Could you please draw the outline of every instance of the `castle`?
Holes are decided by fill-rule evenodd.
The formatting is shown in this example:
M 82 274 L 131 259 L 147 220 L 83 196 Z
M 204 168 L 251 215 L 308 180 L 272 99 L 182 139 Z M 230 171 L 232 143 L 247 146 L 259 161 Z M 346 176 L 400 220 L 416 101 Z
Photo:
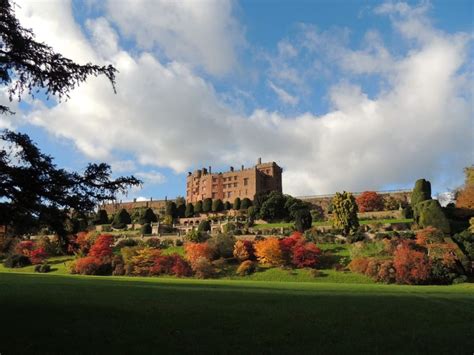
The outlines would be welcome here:
M 256 194 L 274 191 L 282 192 L 282 169 L 274 162 L 261 163 L 261 158 L 259 158 L 256 165 L 250 168 L 246 168 L 242 165 L 240 170 L 235 170 L 233 166 L 226 172 L 212 173 L 210 165 L 208 169 L 204 168 L 188 173 L 186 184 L 186 203 L 193 203 L 209 198 L 214 199 L 220 199 L 225 202 L 233 202 L 235 198 L 248 198 L 252 201 Z

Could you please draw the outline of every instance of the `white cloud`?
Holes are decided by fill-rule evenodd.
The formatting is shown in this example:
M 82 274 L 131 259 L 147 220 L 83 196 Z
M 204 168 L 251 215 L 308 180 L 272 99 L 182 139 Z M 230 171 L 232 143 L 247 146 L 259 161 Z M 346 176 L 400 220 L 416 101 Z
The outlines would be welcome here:
M 268 81 L 268 84 L 271 89 L 275 92 L 279 99 L 281 101 L 286 104 L 293 105 L 291 106 L 297 105 L 299 101 L 298 97 L 294 96 L 293 96 L 283 89 L 274 84 L 272 81 Z
M 233 16 L 233 2 L 229 0 L 177 1 L 157 0 L 153 1 L 143 0 L 126 1 L 120 0 L 109 0 L 107 4 L 108 12 L 111 18 L 125 35 L 134 38 L 139 46 L 147 50 L 157 47 L 165 53 L 168 58 L 185 62 L 191 65 L 199 65 L 212 74 L 221 75 L 230 71 L 236 64 L 236 51 L 244 42 L 242 30 Z
M 240 115 L 222 103 L 211 84 L 194 73 L 182 60 L 191 60 L 185 52 L 167 54 L 179 58 L 165 65 L 147 51 L 133 56 L 114 44 L 99 52 L 71 22 L 71 14 L 51 9 L 47 14 L 33 9 L 24 21 L 35 30 L 39 22 L 50 28 L 52 22 L 65 29 L 70 47 L 81 46 L 83 58 L 103 57 L 118 67 L 118 94 L 114 95 L 107 81 L 102 78 L 91 79 L 73 93 L 70 100 L 50 109 L 40 105 L 26 119 L 59 136 L 69 138 L 89 157 L 114 161 L 117 153 L 126 152 L 136 158 L 137 163 L 171 168 L 178 172 L 185 172 L 191 165 L 247 164 L 259 156 L 282 163 L 284 170 L 284 192 L 295 194 L 327 193 L 342 189 L 353 190 L 376 189 L 388 184 L 407 184 L 422 176 L 435 181 L 441 169 L 462 174 L 462 169 L 472 158 L 472 127 L 473 111 L 471 91 L 466 90 L 467 74 L 461 71 L 467 60 L 469 39 L 467 35 L 442 33 L 429 27 L 424 28 L 423 38 L 405 54 L 393 58 L 380 41 L 377 47 L 352 51 L 338 43 L 334 55 L 342 48 L 354 58 L 347 64 L 337 59 L 337 64 L 359 75 L 367 73 L 371 66 L 388 78 L 388 86 L 371 99 L 359 86 L 348 81 L 334 86 L 329 95 L 333 108 L 326 115 L 318 116 L 308 113 L 291 118 L 263 109 L 256 110 L 249 116 Z M 88 24 L 94 35 L 94 43 L 101 43 L 107 38 L 117 38 L 107 21 L 102 19 Z M 396 29 L 402 28 L 404 20 L 414 22 L 419 18 L 419 27 L 427 23 L 422 14 L 413 15 L 408 9 L 396 22 Z M 189 41 L 199 46 L 200 40 L 175 34 L 176 48 L 187 48 Z M 48 42 L 61 43 L 62 31 L 48 33 Z M 210 58 L 199 54 L 198 62 L 208 67 Z M 390 59 L 390 67 L 381 66 L 384 57 Z M 330 44 L 319 40 L 327 50 L 331 50 Z M 146 32 L 143 28 L 140 33 L 144 42 Z M 127 15 L 135 16 L 132 9 Z M 221 64 L 228 61 L 219 59 Z M 226 67 L 219 65 L 213 69 Z
M 150 171 L 148 172 L 139 172 L 135 173 L 135 176 L 140 179 L 142 179 L 145 183 L 152 184 L 161 184 L 166 182 L 166 177 L 161 173 L 157 171 Z

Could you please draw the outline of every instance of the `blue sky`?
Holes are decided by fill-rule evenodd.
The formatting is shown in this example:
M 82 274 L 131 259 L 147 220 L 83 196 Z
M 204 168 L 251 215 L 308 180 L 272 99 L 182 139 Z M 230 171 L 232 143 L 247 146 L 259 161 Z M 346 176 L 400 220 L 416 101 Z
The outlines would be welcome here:
M 134 174 L 145 181 L 143 189 L 131 191 L 127 199 L 183 195 L 186 172 L 202 166 L 212 165 L 214 171 L 225 170 L 230 166 L 253 165 L 259 156 L 265 161 L 274 160 L 284 167 L 283 191 L 296 195 L 323 194 L 345 189 L 356 191 L 411 187 L 417 178 L 425 177 L 431 180 L 437 193 L 458 187 L 463 181 L 462 167 L 473 163 L 472 42 L 474 8 L 471 1 L 393 2 L 365 1 L 204 1 L 198 2 L 136 1 L 20 1 L 19 17 L 24 26 L 33 28 L 38 38 L 78 62 L 113 63 L 119 70 L 116 96 L 105 79 L 93 79 L 74 92 L 68 102 L 29 100 L 19 106 L 17 117 L 10 123 L 14 128 L 30 134 L 43 150 L 52 155 L 59 166 L 80 170 L 90 161 L 107 161 L 118 175 Z

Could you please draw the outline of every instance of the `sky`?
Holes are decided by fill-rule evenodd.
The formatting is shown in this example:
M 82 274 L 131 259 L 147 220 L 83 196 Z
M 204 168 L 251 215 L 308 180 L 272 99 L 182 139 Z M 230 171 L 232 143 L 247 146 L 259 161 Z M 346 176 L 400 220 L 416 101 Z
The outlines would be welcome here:
M 214 171 L 226 171 L 231 166 L 252 166 L 260 156 L 263 161 L 274 161 L 283 167 L 283 191 L 296 196 L 326 194 L 344 190 L 353 191 L 411 188 L 417 178 L 428 178 L 436 194 L 454 189 L 463 183 L 463 168 L 474 162 L 473 66 L 474 6 L 472 1 L 451 0 L 426 2 L 259 0 L 232 1 L 70 0 L 17 1 L 16 14 L 23 26 L 33 30 L 37 38 L 78 63 L 113 64 L 118 70 L 116 95 L 105 77 L 92 78 L 71 93 L 71 98 L 63 102 L 38 96 L 11 103 L 17 115 L 0 120 L 0 126 L 28 133 L 43 151 L 53 156 L 58 166 L 80 171 L 90 162 L 108 162 L 116 176 L 133 174 L 144 181 L 143 187 L 131 190 L 124 200 L 184 196 L 186 172 L 211 165 Z

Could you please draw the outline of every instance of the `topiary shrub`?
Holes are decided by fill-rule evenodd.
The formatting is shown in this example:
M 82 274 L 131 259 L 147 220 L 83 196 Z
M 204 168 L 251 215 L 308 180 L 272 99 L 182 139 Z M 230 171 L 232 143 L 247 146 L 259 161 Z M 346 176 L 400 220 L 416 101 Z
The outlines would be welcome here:
M 9 256 L 8 256 L 3 263 L 5 267 L 10 268 L 19 268 L 31 265 L 31 261 L 30 260 L 27 256 L 19 254 L 14 254 Z
M 295 229 L 300 232 L 302 233 L 308 229 L 310 229 L 312 225 L 312 216 L 310 211 L 306 209 L 302 209 L 295 212 Z
M 224 210 L 224 205 L 222 201 L 223 200 L 217 199 L 212 202 L 212 212 L 220 212 Z
M 345 236 L 356 233 L 359 226 L 359 222 L 357 214 L 358 210 L 358 207 L 354 197 L 352 194 L 344 191 L 343 193 L 337 193 L 332 200 L 333 212 L 333 223 L 334 227 L 341 229 Z
M 141 226 L 141 230 L 140 230 L 142 235 L 150 235 L 152 232 L 152 228 L 150 224 L 151 223 L 146 223 Z
M 192 203 L 187 203 L 189 204 L 186 204 L 185 212 L 185 216 L 186 218 L 193 217 L 194 215 L 194 207 Z
M 34 271 L 40 273 L 47 273 L 51 271 L 51 266 L 48 264 L 39 264 L 35 266 Z
M 210 198 L 205 198 L 202 204 L 202 212 L 207 213 L 212 211 L 212 199 Z
M 126 228 L 127 224 L 131 224 L 131 218 L 129 214 L 125 209 L 121 209 L 114 217 L 113 221 L 112 222 L 112 227 L 118 229 L 122 229 Z
M 438 229 L 442 231 L 447 234 L 451 233 L 450 232 L 450 227 L 449 222 L 444 213 L 438 200 L 427 200 L 417 204 L 415 207 L 415 214 L 417 217 L 417 222 L 420 227 L 425 228 L 430 226 Z
M 240 209 L 243 210 L 247 210 L 248 208 L 252 206 L 252 201 L 248 198 L 243 198 L 241 201 L 240 205 Z
M 198 227 L 197 231 L 201 233 L 202 232 L 209 232 L 211 229 L 211 225 L 209 221 L 208 220 L 204 220 L 202 221 L 201 221 Z
M 417 204 L 426 200 L 431 200 L 431 186 L 430 182 L 424 179 L 420 179 L 416 181 L 411 197 L 411 203 L 412 207 L 416 206 Z
M 253 261 L 249 260 L 244 260 L 239 266 L 236 271 L 236 274 L 240 276 L 244 276 L 252 274 L 255 270 L 256 269 L 255 264 Z

